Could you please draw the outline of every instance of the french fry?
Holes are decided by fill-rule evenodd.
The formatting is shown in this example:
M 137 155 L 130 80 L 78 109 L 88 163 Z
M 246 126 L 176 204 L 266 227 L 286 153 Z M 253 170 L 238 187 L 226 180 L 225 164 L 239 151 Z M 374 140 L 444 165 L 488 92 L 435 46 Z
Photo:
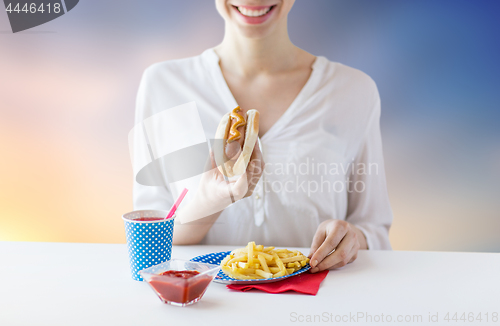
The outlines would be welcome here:
M 246 248 L 241 248 L 233 250 L 231 253 L 231 255 L 237 255 L 241 253 L 247 253 L 247 248 L 245 247 Z
M 284 271 L 281 271 L 275 274 L 273 274 L 273 278 L 278 277 L 285 276 L 286 274 L 286 270 L 282 270 Z
M 259 252 L 258 255 L 262 255 L 264 258 L 265 256 L 266 262 L 271 262 L 273 260 L 273 256 L 270 254 L 262 252 Z
M 273 276 L 273 274 L 269 272 L 266 272 L 262 270 L 258 269 L 259 270 L 255 270 L 255 274 L 256 274 L 265 278 L 272 278 Z
M 249 264 L 253 263 L 253 251 L 255 244 L 255 242 L 251 242 L 247 244 L 248 258 L 248 262 Z
M 232 278 L 241 280 L 258 279 L 268 279 L 292 274 L 304 267 L 310 260 L 297 250 L 277 249 L 274 247 L 265 247 L 262 245 L 256 245 L 255 242 L 249 242 L 245 248 L 241 248 L 235 249 L 221 261 L 221 269 L 224 273 Z
M 225 267 L 221 268 L 225 274 L 233 278 L 238 279 L 260 279 L 264 277 L 262 277 L 256 274 L 245 275 L 233 272 L 230 268 L 223 268 Z
M 274 274 L 279 272 L 280 271 L 279 267 L 269 267 L 270 271 L 270 272 Z
M 299 255 L 299 256 L 283 258 L 281 259 L 283 263 L 287 263 L 291 262 L 300 261 L 306 259 L 306 257 L 302 255 Z
M 256 273 L 256 269 L 250 269 L 252 268 L 243 269 L 239 268 L 234 271 L 236 273 L 238 273 L 243 275 L 247 275 L 254 274 Z
M 282 261 L 279 257 L 277 253 L 273 253 L 274 259 L 276 263 L 277 267 L 278 266 L 280 270 L 280 272 L 285 272 L 286 274 L 286 271 L 284 265 Z
M 233 263 L 246 261 L 248 259 L 244 256 L 239 256 L 241 257 L 236 257 L 228 261 L 226 265 L 232 265 Z
M 266 260 L 262 254 L 259 254 L 258 256 L 258 260 L 259 260 L 263 270 L 267 273 L 270 273 L 270 271 L 267 265 Z M 259 275 L 261 274 L 256 273 Z
M 232 255 L 229 255 L 225 257 L 221 262 L 221 266 L 227 265 L 227 263 L 231 258 L 232 260 Z

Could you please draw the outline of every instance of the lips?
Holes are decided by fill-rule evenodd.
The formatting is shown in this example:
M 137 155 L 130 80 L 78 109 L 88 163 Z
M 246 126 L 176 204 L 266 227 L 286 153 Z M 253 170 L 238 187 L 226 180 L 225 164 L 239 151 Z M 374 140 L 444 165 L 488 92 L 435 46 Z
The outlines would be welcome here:
M 276 5 L 266 6 L 237 6 L 233 5 L 233 8 L 237 15 L 244 23 L 251 24 L 259 24 L 263 23 L 268 20 L 274 11 L 273 9 L 277 6 Z
M 257 17 L 262 16 L 266 14 L 271 10 L 272 6 L 265 6 L 253 7 L 241 6 L 237 6 L 238 11 L 243 15 L 249 17 Z

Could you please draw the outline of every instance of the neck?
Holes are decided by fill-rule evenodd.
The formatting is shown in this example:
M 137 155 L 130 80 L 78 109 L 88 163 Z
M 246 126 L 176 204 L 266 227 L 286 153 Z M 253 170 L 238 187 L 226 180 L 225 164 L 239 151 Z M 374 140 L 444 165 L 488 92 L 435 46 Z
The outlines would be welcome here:
M 250 76 L 265 73 L 270 73 L 288 70 L 294 67 L 301 50 L 290 41 L 285 23 L 285 26 L 278 26 L 271 34 L 261 38 L 249 38 L 244 36 L 233 28 L 226 26 L 226 31 L 222 43 L 214 48 L 220 59 L 220 64 L 223 69 L 242 76 Z

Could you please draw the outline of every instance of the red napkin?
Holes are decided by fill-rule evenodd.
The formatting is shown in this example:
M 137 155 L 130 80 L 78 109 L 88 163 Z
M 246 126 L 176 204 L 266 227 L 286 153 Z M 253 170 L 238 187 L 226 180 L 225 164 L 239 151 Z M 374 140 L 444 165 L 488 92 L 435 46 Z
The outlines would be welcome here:
M 316 295 L 319 289 L 321 283 L 328 274 L 329 270 L 325 270 L 317 273 L 306 272 L 277 282 L 257 284 L 232 284 L 226 285 L 227 288 L 235 290 L 248 291 L 252 289 L 256 289 L 274 294 L 289 291 L 294 291 L 300 293 L 312 295 Z

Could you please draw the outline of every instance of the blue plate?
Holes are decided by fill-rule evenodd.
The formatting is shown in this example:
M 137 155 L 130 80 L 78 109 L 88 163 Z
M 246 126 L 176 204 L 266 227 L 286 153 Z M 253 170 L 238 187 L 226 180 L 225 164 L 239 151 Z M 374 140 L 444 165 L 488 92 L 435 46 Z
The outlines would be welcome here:
M 221 269 L 214 279 L 214 282 L 226 284 L 245 284 L 252 283 L 256 284 L 261 283 L 269 283 L 274 282 L 303 273 L 310 269 L 310 265 L 308 264 L 301 269 L 289 275 L 273 278 L 264 279 L 244 280 L 235 279 L 227 276 Z M 221 261 L 228 255 L 232 252 L 230 251 L 226 251 L 222 252 L 219 252 L 202 255 L 192 258 L 191 261 L 220 265 Z

